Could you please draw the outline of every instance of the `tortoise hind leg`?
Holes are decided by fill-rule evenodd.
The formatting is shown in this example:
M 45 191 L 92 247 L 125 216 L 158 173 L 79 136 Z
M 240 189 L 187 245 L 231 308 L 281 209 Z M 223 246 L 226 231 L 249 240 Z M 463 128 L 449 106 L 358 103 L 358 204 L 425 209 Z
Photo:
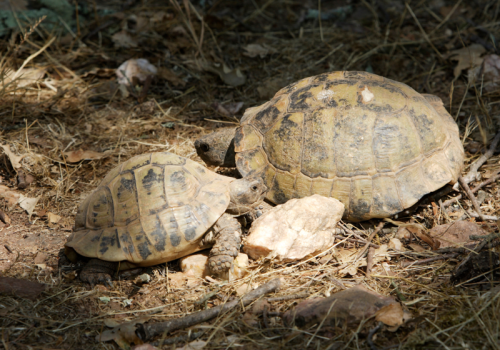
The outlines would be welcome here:
M 111 278 L 118 269 L 118 262 L 110 262 L 98 259 L 91 259 L 83 268 L 80 274 L 80 279 L 84 282 L 88 283 L 92 286 L 98 283 L 105 284 L 111 287 L 114 286 Z
M 229 273 L 233 268 L 233 261 L 238 255 L 241 244 L 241 226 L 237 219 L 228 214 L 224 214 L 219 219 L 215 225 L 216 232 L 215 243 L 210 252 L 209 263 L 209 268 L 212 273 L 225 279 L 229 279 Z

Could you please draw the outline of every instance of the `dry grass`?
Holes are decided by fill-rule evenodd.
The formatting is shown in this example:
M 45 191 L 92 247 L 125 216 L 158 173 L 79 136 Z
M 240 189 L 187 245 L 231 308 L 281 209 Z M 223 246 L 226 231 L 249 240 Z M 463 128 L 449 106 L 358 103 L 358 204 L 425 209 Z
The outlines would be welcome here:
M 45 283 L 49 287 L 36 301 L 0 295 L 1 343 L 5 349 L 115 349 L 116 343 L 98 343 L 95 338 L 107 325 L 148 315 L 153 321 L 182 316 L 204 307 L 194 303 L 217 287 L 206 280 L 175 281 L 171 277 L 180 270 L 175 262 L 148 269 L 152 282 L 140 286 L 129 280 L 117 281 L 114 290 L 99 286 L 91 290 L 76 279 L 76 266 L 59 265 L 59 253 L 71 229 L 78 202 L 92 191 L 108 171 L 131 156 L 147 152 L 167 150 L 201 162 L 194 152 L 193 142 L 199 136 L 239 120 L 244 109 L 267 101 L 279 88 L 299 79 L 332 70 L 367 70 L 408 84 L 419 92 L 440 95 L 460 127 L 470 165 L 481 153 L 473 152 L 494 135 L 499 126 L 499 90 L 488 92 L 479 85 L 470 85 L 465 76 L 453 77 L 455 62 L 443 58 L 447 52 L 476 42 L 485 45 L 491 54 L 497 50 L 491 38 L 500 37 L 499 7 L 497 1 L 479 0 L 474 3 L 444 1 L 445 11 L 433 1 L 411 1 L 405 7 L 400 1 L 322 1 L 320 14 L 329 15 L 318 20 L 317 1 L 280 0 L 239 2 L 207 1 L 204 9 L 198 1 L 165 2 L 145 0 L 115 16 L 85 14 L 86 21 L 70 31 L 64 25 L 51 31 L 39 23 L 28 23 L 19 16 L 20 26 L 26 29 L 1 42 L 0 73 L 0 143 L 9 144 L 16 155 L 23 155 L 22 168 L 36 179 L 22 194 L 40 198 L 36 211 L 61 215 L 61 222 L 51 224 L 44 215 L 28 217 L 19 207 L 9 210 L 6 203 L 1 205 L 13 222 L 0 228 L 0 266 L 3 275 Z M 261 284 L 280 275 L 286 284 L 276 297 L 308 292 L 310 298 L 326 296 L 359 283 L 382 295 L 392 295 L 405 304 L 414 318 L 394 333 L 382 328 L 373 339 L 378 349 L 500 349 L 500 291 L 495 280 L 455 287 L 448 282 L 452 271 L 465 256 L 402 268 L 399 261 L 432 257 L 436 253 L 408 251 L 404 254 L 390 251 L 385 261 L 375 264 L 372 277 L 367 277 L 362 266 L 354 276 L 338 274 L 343 262 L 327 254 L 298 263 L 252 262 L 250 276 L 221 286 L 207 306 L 220 305 L 243 284 Z M 368 349 L 368 326 L 351 329 L 292 329 L 285 327 L 279 317 L 270 317 L 266 328 L 261 318 L 258 326 L 242 323 L 240 310 L 234 310 L 210 323 L 192 328 L 206 330 L 201 339 L 211 342 L 208 348 L 228 347 L 302 349 Z M 107 85 L 119 64 L 130 58 L 146 58 L 164 72 L 152 84 L 142 104 L 134 97 L 123 98 Z M 447 214 L 431 204 L 423 204 L 410 216 L 398 219 L 403 224 L 413 220 L 428 228 L 458 219 L 461 208 L 473 208 L 469 200 L 464 198 Z M 499 208 L 499 188 L 496 182 L 484 188 L 487 196 L 481 207 L 484 215 L 496 215 Z M 8 84 L 7 76 L 21 68 L 45 69 L 46 75 L 31 85 L 21 86 L 21 74 Z M 242 70 L 247 83 L 236 87 L 223 82 L 217 73 L 221 64 Z M 104 153 L 103 159 L 69 163 L 63 153 L 81 149 Z M 5 155 L 0 158 L 1 184 L 16 188 L 16 172 Z M 112 35 L 125 27 L 139 44 L 132 48 L 114 48 Z M 246 45 L 256 43 L 275 49 L 262 58 L 244 56 Z M 496 154 L 480 170 L 485 178 L 499 170 L 499 158 Z M 273 313 L 291 309 L 300 299 L 271 302 Z M 359 237 L 367 237 L 376 222 L 350 226 Z M 377 245 L 386 244 L 396 231 L 387 229 L 373 239 Z M 365 244 L 344 241 L 334 248 L 362 248 Z M 100 5 L 119 12 L 122 1 L 108 1 Z M 243 101 L 243 108 L 234 114 L 224 112 Z M 187 334 L 187 330 L 169 334 L 166 338 Z M 156 14 L 160 20 L 146 22 Z M 34 262 L 43 253 L 42 262 Z

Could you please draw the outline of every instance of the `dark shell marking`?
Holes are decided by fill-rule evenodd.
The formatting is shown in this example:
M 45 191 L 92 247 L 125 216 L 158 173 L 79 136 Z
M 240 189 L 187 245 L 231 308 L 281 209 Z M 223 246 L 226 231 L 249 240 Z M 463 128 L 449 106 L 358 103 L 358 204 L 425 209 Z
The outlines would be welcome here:
M 448 183 L 455 183 L 463 166 L 464 152 L 458 134 L 458 128 L 438 97 L 430 95 L 421 95 L 407 85 L 365 72 L 332 72 L 298 81 L 280 90 L 272 100 L 261 106 L 247 109 L 235 138 L 236 164 L 242 176 L 258 173 L 262 175 L 270 189 L 266 197 L 277 205 L 291 198 L 302 197 L 316 193 L 332 196 L 343 202 L 346 207 L 344 218 L 354 220 L 388 217 L 416 203 L 422 196 L 439 188 Z

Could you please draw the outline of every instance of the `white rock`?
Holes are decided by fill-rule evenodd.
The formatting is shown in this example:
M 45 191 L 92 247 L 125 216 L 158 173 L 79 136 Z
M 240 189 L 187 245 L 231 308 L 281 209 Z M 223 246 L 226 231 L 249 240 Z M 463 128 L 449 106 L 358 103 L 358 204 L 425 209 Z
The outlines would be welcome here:
M 206 250 L 180 259 L 180 266 L 182 271 L 185 275 L 199 278 L 203 278 L 208 275 L 211 276 L 208 265 L 209 252 L 210 251 Z M 239 253 L 235 260 L 234 265 L 234 270 L 229 277 L 232 279 L 236 279 L 240 278 L 244 276 L 248 273 L 247 269 L 249 262 L 248 257 L 249 256 L 243 253 Z
M 290 200 L 284 204 L 277 206 L 257 219 L 253 224 L 244 245 L 244 250 L 253 260 L 263 257 L 270 258 L 274 257 L 283 261 L 296 261 L 311 257 L 332 247 L 334 240 L 335 228 L 344 213 L 344 205 L 336 199 L 318 195 Z

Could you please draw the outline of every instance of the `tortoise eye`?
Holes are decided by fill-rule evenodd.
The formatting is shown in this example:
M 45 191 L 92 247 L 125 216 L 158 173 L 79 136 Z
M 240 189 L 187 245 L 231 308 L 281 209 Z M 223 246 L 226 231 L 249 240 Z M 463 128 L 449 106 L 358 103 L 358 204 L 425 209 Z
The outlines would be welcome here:
M 251 187 L 252 191 L 257 191 L 258 189 L 259 188 L 255 185 L 254 185 Z
M 201 151 L 206 152 L 208 152 L 210 148 L 208 144 L 204 143 L 203 142 L 200 146 Z

